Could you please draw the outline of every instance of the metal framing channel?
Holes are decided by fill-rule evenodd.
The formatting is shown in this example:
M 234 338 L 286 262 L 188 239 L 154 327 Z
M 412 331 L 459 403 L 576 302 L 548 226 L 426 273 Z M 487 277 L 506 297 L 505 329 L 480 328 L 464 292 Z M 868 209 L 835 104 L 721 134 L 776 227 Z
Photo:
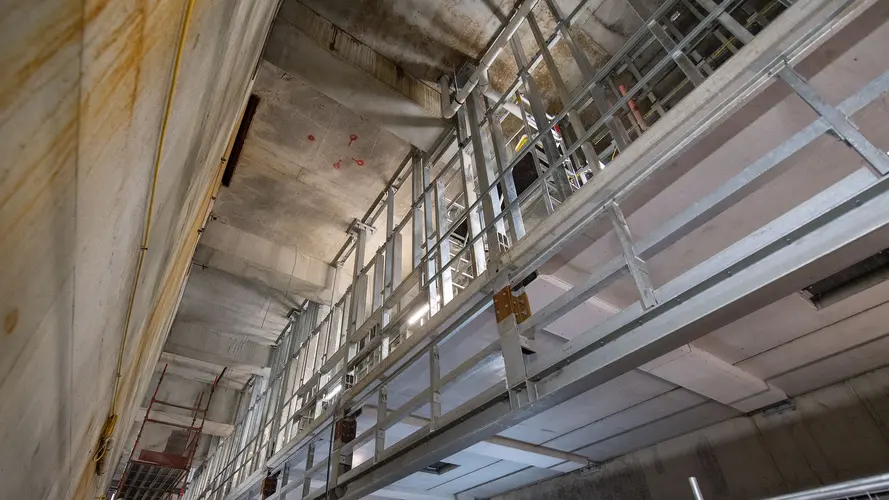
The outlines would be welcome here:
M 795 290 L 806 277 L 854 262 L 882 248 L 889 234 L 889 160 L 860 133 L 849 117 L 889 89 L 889 72 L 882 75 L 836 107 L 828 106 L 791 68 L 875 1 L 814 0 L 796 3 L 774 22 L 778 27 L 753 40 L 710 79 L 686 97 L 689 107 L 674 110 L 640 139 L 641 145 L 628 151 L 578 191 L 523 236 L 510 227 L 508 248 L 502 249 L 505 221 L 518 214 L 538 187 L 546 191 L 552 167 L 519 195 L 509 194 L 507 179 L 523 154 L 532 154 L 537 142 L 553 139 L 552 129 L 607 77 L 649 28 L 641 28 L 615 58 L 584 82 L 560 114 L 548 118 L 526 70 L 534 64 L 518 53 L 532 110 L 539 128 L 526 147 L 507 162 L 506 145 L 494 124 L 504 101 L 486 110 L 480 89 L 473 92 L 458 116 L 460 127 L 453 159 L 442 158 L 447 146 L 434 155 L 409 157 L 413 204 L 406 218 L 396 226 L 391 208 L 399 172 L 363 220 L 372 222 L 384 207 L 378 203 L 386 198 L 386 242 L 374 259 L 373 311 L 365 311 L 369 267 L 364 266 L 368 225 L 355 221 L 353 285 L 323 318 L 305 313 L 289 328 L 269 379 L 254 386 L 254 400 L 232 435 L 205 464 L 186 498 L 238 498 L 256 486 L 269 470 L 277 470 L 321 443 L 321 436 L 364 404 L 377 404 L 377 424 L 348 443 L 336 438 L 329 487 L 307 493 L 316 499 L 333 487 L 356 499 L 575 396 L 654 357 Z M 777 79 L 785 81 L 820 117 L 640 240 L 634 242 L 617 202 L 626 210 L 629 196 L 739 109 Z M 647 278 L 644 262 L 727 209 L 784 171 L 789 157 L 833 129 L 868 165 L 668 283 L 655 287 Z M 509 284 L 521 281 L 599 217 L 610 217 L 624 253 L 520 323 L 513 318 L 502 323 L 501 338 L 441 376 L 437 346 L 488 307 L 496 289 L 512 302 Z M 562 349 L 527 360 L 510 340 L 533 334 L 626 273 L 633 276 L 643 298 L 568 342 Z M 442 415 L 439 400 L 444 387 L 466 377 L 473 367 L 498 354 L 508 358 L 509 385 L 498 384 Z M 620 109 L 674 59 L 668 53 L 590 127 L 561 152 L 552 144 L 549 166 L 562 165 Z M 387 383 L 416 363 L 430 363 L 429 387 L 397 409 L 388 407 Z M 431 310 L 394 349 L 347 386 L 341 385 L 354 367 L 377 348 L 386 355 L 382 340 L 402 328 L 426 300 Z M 695 0 L 710 12 L 673 48 L 681 51 L 717 20 L 742 42 L 725 13 L 738 1 Z M 387 448 L 384 431 L 429 403 L 433 418 L 414 434 Z M 465 252 L 470 254 L 475 278 L 450 299 L 445 297 L 446 275 Z M 448 218 L 443 174 L 456 164 L 466 204 L 461 214 Z M 401 281 L 397 234 L 412 218 L 414 239 L 411 259 L 414 271 Z M 374 439 L 374 458 L 340 475 L 338 465 L 355 447 Z M 466 245 L 453 257 L 448 246 L 458 224 L 469 219 Z M 308 476 L 327 465 L 312 463 L 307 459 Z M 504 207 L 496 194 L 498 187 L 506 187 Z M 432 180 L 431 166 L 446 165 Z M 384 312 L 394 312 L 386 327 Z M 667 12 L 662 4 L 653 17 Z

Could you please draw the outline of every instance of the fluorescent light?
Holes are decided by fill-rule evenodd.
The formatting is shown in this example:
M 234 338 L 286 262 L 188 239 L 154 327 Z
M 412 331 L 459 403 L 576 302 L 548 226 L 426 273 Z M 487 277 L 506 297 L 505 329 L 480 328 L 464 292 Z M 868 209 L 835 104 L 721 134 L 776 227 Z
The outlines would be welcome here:
M 324 396 L 323 401 L 329 401 L 335 397 L 338 393 L 342 391 L 342 385 L 338 385 L 333 388 Z
M 408 324 L 414 324 L 418 321 L 429 311 L 429 307 L 428 303 L 423 306 L 408 319 Z

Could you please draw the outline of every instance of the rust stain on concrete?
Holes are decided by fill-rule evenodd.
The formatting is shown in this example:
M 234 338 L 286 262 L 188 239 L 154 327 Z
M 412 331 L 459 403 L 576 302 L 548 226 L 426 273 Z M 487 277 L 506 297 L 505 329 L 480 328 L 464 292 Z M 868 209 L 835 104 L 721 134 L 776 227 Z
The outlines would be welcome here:
M 19 311 L 16 307 L 5 316 L 4 323 L 4 330 L 7 335 L 12 334 L 16 327 L 18 322 L 19 316 Z
M 10 78 L 5 78 L 0 90 L 0 109 L 9 109 L 11 105 L 22 92 L 34 93 L 35 88 L 26 86 L 32 77 L 42 68 L 62 49 L 67 45 L 77 40 L 81 32 L 82 23 L 78 11 L 69 8 L 69 12 L 64 13 L 57 19 L 50 19 L 43 25 L 32 30 L 31 35 L 22 41 L 21 47 L 40 47 L 39 51 L 13 72 Z M 4 58 L 0 63 L 6 68 L 15 67 L 17 61 Z M 55 33 L 47 39 L 47 33 Z M 12 53 L 20 52 L 13 49 Z
M 88 116 L 105 112 L 120 113 L 120 108 L 116 106 L 108 106 L 108 104 L 122 86 L 127 85 L 123 91 L 128 94 L 121 118 L 127 121 L 132 118 L 139 91 L 142 60 L 146 57 L 145 33 L 146 15 L 141 1 L 138 7 L 130 12 L 106 33 L 102 34 L 102 39 L 91 55 L 91 59 L 96 60 L 119 44 L 121 47 L 113 62 L 106 68 L 104 73 L 97 79 L 85 99 L 85 108 Z
M 42 173 L 47 177 L 36 186 L 29 189 L 28 193 L 32 195 L 21 206 L 16 218 L 9 220 L 4 230 L 8 234 L 15 233 L 19 224 L 35 205 L 45 191 L 52 186 L 55 180 L 63 171 L 69 157 L 74 154 L 77 127 L 76 118 L 72 117 L 64 126 L 50 147 L 28 167 L 23 171 L 28 173 L 21 177 L 9 194 L 0 201 L 0 212 L 15 195 L 20 195 L 27 186 L 29 180 L 35 175 L 41 173 L 41 165 L 46 161 L 50 161 L 55 158 L 54 162 L 49 173 Z

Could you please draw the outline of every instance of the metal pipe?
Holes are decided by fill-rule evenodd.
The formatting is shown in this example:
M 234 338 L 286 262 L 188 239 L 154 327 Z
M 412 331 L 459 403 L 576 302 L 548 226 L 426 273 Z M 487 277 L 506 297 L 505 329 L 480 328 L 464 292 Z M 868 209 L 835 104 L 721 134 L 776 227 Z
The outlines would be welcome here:
M 695 477 L 692 476 L 688 478 L 689 483 L 695 500 L 704 500 L 702 493 Z
M 521 111 L 518 105 L 509 101 L 504 101 L 502 104 L 502 109 L 512 115 L 520 119 L 522 118 Z M 489 87 L 482 93 L 493 103 L 500 102 L 503 98 L 503 94 Z M 531 125 L 536 129 L 536 123 L 532 121 Z
M 832 485 L 824 486 L 813 489 L 781 496 L 773 497 L 766 500 L 831 500 L 857 497 L 861 495 L 878 493 L 889 491 L 889 474 L 883 474 L 881 475 L 873 476 L 849 481 Z
M 506 25 L 502 29 L 481 59 L 477 67 L 466 83 L 442 110 L 442 115 L 447 119 L 453 118 L 457 111 L 464 103 L 471 92 L 478 84 L 482 74 L 485 74 L 506 44 L 515 33 L 525 18 L 537 4 L 539 0 L 525 0 L 518 8 Z

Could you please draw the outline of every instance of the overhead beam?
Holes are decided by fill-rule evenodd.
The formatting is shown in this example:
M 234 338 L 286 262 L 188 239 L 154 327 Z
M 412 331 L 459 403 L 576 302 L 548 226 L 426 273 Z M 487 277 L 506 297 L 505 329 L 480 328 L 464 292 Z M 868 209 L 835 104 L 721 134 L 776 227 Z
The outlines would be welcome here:
M 193 257 L 193 262 L 198 265 L 215 269 L 243 278 L 259 282 L 273 289 L 324 304 L 328 303 L 330 299 L 334 268 L 323 261 L 300 252 L 297 248 L 281 245 L 214 220 L 209 220 Z
M 786 399 L 784 391 L 704 350 L 698 348 L 691 344 L 687 344 L 639 367 L 639 369 L 657 377 L 734 408 L 745 413 L 750 412 Z
M 586 466 L 592 464 L 588 458 L 577 454 L 500 436 L 492 436 L 483 442 L 523 453 L 513 454 L 507 459 L 503 454 L 489 448 L 479 447 L 473 450 L 478 454 L 539 467 L 549 467 L 562 462 L 572 462 Z M 402 419 L 400 423 L 414 427 L 425 427 L 431 422 L 427 418 L 411 414 Z M 536 455 L 557 460 L 557 463 L 544 463 L 537 459 L 529 459 L 522 457 L 524 453 Z M 377 414 L 377 408 L 372 405 L 365 405 L 362 409 L 362 414 L 374 418 Z
M 254 374 L 262 375 L 267 372 L 266 365 L 269 359 L 270 347 L 246 339 L 229 336 L 212 330 L 201 325 L 175 320 L 164 348 L 166 352 Z
M 406 73 L 397 65 L 358 40 L 352 37 L 298 2 L 285 2 L 272 28 L 264 56 L 266 60 L 302 80 L 342 105 L 376 122 L 397 136 L 425 151 L 431 151 L 441 135 L 451 128 L 440 116 L 440 93 Z
M 181 415 L 155 409 L 151 410 L 151 418 L 179 425 L 192 426 L 192 417 L 188 415 Z M 207 420 L 203 422 L 203 434 L 223 437 L 227 437 L 234 431 L 234 424 L 225 423 Z M 147 408 L 139 408 L 137 415 L 136 422 L 142 422 L 146 414 Z M 200 425 L 200 420 L 194 425 Z
M 242 389 L 254 372 L 237 367 L 228 367 L 168 352 L 163 352 L 160 357 L 159 364 L 167 364 L 167 373 L 178 377 L 203 383 L 212 384 L 223 369 L 227 369 L 224 376 L 218 383 L 222 386 L 238 390 Z M 268 369 L 264 369 L 260 375 L 268 377 Z

